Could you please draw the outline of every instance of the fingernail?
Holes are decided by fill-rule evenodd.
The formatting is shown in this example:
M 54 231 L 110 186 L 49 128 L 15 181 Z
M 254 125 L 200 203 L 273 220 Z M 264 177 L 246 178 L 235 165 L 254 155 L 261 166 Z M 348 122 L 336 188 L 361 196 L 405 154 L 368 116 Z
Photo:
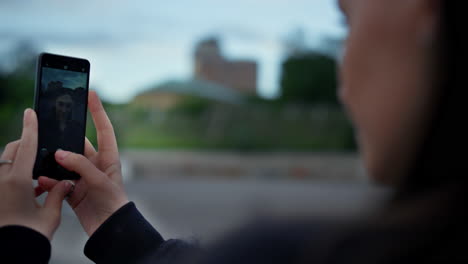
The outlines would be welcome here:
M 57 150 L 56 153 L 56 159 L 60 160 L 64 160 L 70 153 L 71 152 L 61 150 Z
M 75 186 L 73 182 L 69 180 L 65 180 L 65 187 L 68 192 L 72 192 L 74 190 L 74 186 Z
M 66 182 L 65 180 L 65 185 L 67 192 L 66 197 L 65 195 L 65 199 L 66 199 L 70 198 L 73 193 L 75 188 L 75 184 L 69 180 L 67 180 Z
M 69 191 L 71 187 L 71 183 L 69 181 L 65 181 L 64 186 L 65 184 L 65 188 L 68 192 Z
M 26 109 L 25 109 L 24 113 L 23 122 L 27 122 L 27 121 L 29 118 L 30 109 L 28 108 Z

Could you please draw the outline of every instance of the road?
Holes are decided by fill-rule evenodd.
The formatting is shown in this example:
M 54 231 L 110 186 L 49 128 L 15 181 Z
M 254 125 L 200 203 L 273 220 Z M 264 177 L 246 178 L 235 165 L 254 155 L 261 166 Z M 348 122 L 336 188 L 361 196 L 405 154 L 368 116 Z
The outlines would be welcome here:
M 165 238 L 172 238 L 197 239 L 204 244 L 208 243 L 228 232 L 259 218 L 281 218 L 285 221 L 296 218 L 312 216 L 317 217 L 335 217 L 364 214 L 384 199 L 386 191 L 371 186 L 363 182 L 357 183 L 332 183 L 313 181 L 283 180 L 263 181 L 251 180 L 143 180 L 127 182 L 126 187 L 130 199 L 136 202 L 137 206 L 147 218 Z M 83 256 L 84 245 L 87 239 L 71 209 L 67 205 L 63 213 L 62 223 L 53 242 L 52 264 L 67 263 L 73 264 L 84 263 L 92 263 Z
M 235 232 L 236 228 L 258 219 L 280 218 L 284 221 L 306 217 L 347 217 L 351 215 L 363 215 L 380 203 L 385 198 L 387 191 L 372 186 L 366 181 L 357 155 L 341 153 L 269 153 L 162 151 L 124 150 L 121 155 L 126 190 L 130 198 L 145 216 L 165 238 L 197 239 L 203 244 L 207 244 L 229 232 Z M 63 212 L 62 222 L 52 243 L 52 264 L 66 263 L 75 264 L 92 263 L 82 254 L 87 237 L 70 208 L 66 205 Z

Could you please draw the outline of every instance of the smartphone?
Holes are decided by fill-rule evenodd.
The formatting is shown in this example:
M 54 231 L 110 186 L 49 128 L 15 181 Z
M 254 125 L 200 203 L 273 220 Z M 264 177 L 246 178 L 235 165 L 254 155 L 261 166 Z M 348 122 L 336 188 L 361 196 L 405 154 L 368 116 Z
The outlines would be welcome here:
M 90 64 L 89 60 L 47 53 L 41 53 L 38 58 L 37 63 L 37 71 L 35 89 L 34 108 L 37 114 L 38 120 L 38 146 L 36 160 L 33 172 L 33 178 L 36 179 L 40 176 L 46 176 L 53 179 L 62 180 L 66 179 L 75 180 L 81 177 L 77 174 L 65 169 L 55 161 L 55 152 L 59 149 L 70 151 L 75 153 L 84 154 L 84 149 L 89 83 Z

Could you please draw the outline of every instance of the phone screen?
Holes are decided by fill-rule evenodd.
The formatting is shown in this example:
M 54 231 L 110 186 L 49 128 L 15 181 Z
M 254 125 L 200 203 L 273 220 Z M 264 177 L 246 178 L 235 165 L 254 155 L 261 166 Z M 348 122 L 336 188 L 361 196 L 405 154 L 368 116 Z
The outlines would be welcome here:
M 82 154 L 84 150 L 84 145 L 86 122 L 87 102 L 89 75 L 89 63 L 85 60 L 53 55 L 47 54 L 47 56 L 43 55 L 38 64 L 38 73 L 37 77 L 35 106 L 38 117 L 39 126 L 38 141 L 38 149 L 34 177 L 45 176 L 61 180 L 64 179 L 75 179 L 80 177 L 76 174 L 66 170 L 56 163 L 54 155 L 57 150 L 60 149 Z

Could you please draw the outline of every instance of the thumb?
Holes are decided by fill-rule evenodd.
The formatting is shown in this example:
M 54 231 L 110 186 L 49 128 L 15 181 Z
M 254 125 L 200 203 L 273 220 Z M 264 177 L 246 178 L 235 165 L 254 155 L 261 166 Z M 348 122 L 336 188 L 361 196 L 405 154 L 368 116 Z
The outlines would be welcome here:
M 54 187 L 48 194 L 46 200 L 43 207 L 54 212 L 52 215 L 60 216 L 62 206 L 62 202 L 67 194 L 71 191 L 72 187 L 72 186 L 71 182 L 67 181 L 62 181 L 57 184 Z
M 91 185 L 98 185 L 107 178 L 100 170 L 85 157 L 82 155 L 74 153 L 68 151 L 58 150 L 55 154 L 55 158 L 58 163 L 66 169 L 73 171 L 79 174 L 85 181 Z

